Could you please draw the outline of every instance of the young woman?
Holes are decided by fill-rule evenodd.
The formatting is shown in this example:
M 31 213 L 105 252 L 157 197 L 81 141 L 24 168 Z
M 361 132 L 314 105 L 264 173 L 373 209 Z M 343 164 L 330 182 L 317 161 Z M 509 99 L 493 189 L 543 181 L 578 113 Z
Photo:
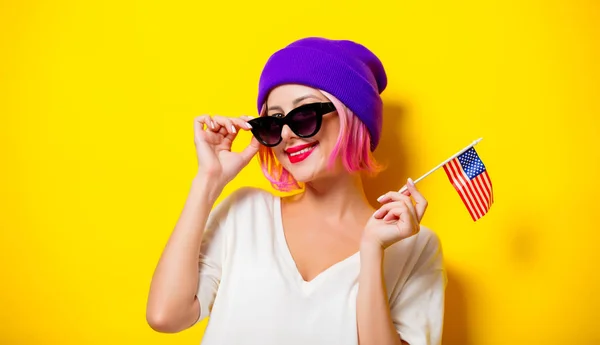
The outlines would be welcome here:
M 405 195 L 392 190 L 379 198 L 380 208 L 372 208 L 365 196 L 360 174 L 377 172 L 378 167 L 372 155 L 379 142 L 382 124 L 382 102 L 380 94 L 386 88 L 387 78 L 380 60 L 363 45 L 350 41 L 311 37 L 296 41 L 273 54 L 261 74 L 257 104 L 260 116 L 232 118 L 205 115 L 195 119 L 195 142 L 199 167 L 184 208 L 160 259 L 151 283 L 147 309 L 147 321 L 154 330 L 162 332 L 179 332 L 210 316 L 202 344 L 313 345 L 333 345 L 440 344 L 443 320 L 445 277 L 441 247 L 437 235 L 420 224 L 428 203 L 409 178 Z M 214 203 L 226 185 L 255 155 L 259 158 L 265 175 L 278 190 L 291 191 L 301 188 L 299 192 L 282 198 L 257 188 L 242 188 L 229 195 L 213 209 Z M 231 152 L 232 142 L 241 130 L 251 130 L 254 137 L 241 153 Z

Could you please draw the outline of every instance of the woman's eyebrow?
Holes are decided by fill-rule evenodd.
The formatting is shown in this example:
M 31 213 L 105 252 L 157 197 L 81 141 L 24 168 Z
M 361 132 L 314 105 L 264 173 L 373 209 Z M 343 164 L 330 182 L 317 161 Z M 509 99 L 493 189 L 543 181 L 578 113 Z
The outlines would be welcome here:
M 282 112 L 283 112 L 283 109 L 281 107 L 277 106 L 271 106 L 273 107 L 268 107 L 267 111 L 271 111 L 276 110 Z
M 306 95 L 299 97 L 293 101 L 294 106 L 295 106 L 302 101 L 306 99 L 313 98 L 318 99 L 318 97 L 314 95 L 310 94 L 309 94 L 307 95 Z

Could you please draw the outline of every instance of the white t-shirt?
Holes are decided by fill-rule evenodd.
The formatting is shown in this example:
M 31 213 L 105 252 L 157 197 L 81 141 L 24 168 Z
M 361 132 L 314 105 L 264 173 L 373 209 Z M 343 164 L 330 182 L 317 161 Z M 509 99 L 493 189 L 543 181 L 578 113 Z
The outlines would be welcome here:
M 297 269 L 286 242 L 282 226 L 280 197 L 260 189 L 247 187 L 235 191 L 218 204 L 210 214 L 203 239 L 199 264 L 199 284 L 197 293 L 201 309 L 199 320 L 210 317 L 201 344 L 207 345 L 357 345 L 356 304 L 361 256 L 357 253 L 332 266 L 309 282 L 304 281 Z M 420 232 L 387 248 L 384 257 L 384 273 L 393 322 L 402 339 L 413 345 L 441 343 L 446 278 L 443 266 L 441 248 L 437 235 L 423 226 Z

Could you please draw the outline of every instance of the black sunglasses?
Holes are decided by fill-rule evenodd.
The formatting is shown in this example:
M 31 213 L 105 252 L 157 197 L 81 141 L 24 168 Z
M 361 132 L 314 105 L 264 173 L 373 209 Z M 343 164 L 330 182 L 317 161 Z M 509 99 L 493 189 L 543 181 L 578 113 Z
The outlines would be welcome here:
M 303 105 L 292 110 L 285 117 L 264 116 L 253 119 L 247 122 L 252 126 L 251 131 L 257 140 L 264 145 L 270 147 L 276 146 L 281 142 L 283 126 L 288 125 L 291 130 L 297 135 L 302 138 L 306 138 L 314 136 L 320 130 L 323 115 L 330 113 L 336 110 L 332 102 L 324 103 L 312 103 Z

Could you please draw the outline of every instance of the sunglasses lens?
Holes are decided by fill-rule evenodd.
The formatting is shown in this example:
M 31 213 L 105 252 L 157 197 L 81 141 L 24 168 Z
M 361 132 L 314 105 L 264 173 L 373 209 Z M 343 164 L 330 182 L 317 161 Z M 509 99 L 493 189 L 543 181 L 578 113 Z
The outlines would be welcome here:
M 249 123 L 252 125 L 252 132 L 257 139 L 267 146 L 273 146 L 278 144 L 281 140 L 282 128 L 286 123 L 296 135 L 303 137 L 310 137 L 314 135 L 318 132 L 321 122 L 320 117 L 321 115 L 319 105 L 309 104 L 295 109 L 288 114 L 285 118 L 277 118 L 269 116 L 263 116 L 253 120 Z
M 315 111 L 310 109 L 305 109 L 307 110 L 302 110 L 294 114 L 291 123 L 292 130 L 301 136 L 309 136 L 315 133 L 317 129 L 317 115 Z
M 279 141 L 281 132 L 281 127 L 274 119 L 267 117 L 263 117 L 259 119 L 261 120 L 252 123 L 253 128 L 253 132 L 257 138 L 262 141 L 268 145 L 274 145 Z

